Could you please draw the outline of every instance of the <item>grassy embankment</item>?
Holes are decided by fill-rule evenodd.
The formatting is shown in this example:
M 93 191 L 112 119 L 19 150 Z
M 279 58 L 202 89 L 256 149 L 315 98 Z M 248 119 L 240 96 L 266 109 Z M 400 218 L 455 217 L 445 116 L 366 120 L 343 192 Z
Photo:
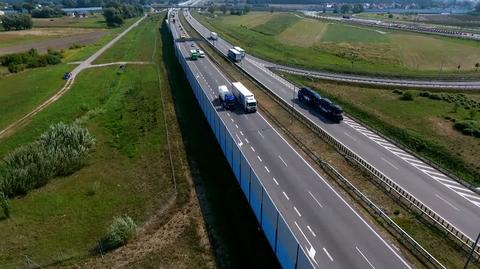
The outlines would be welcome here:
M 4 77 L 0 76 L 0 129 L 4 128 L 19 118 L 32 110 L 41 103 L 49 98 L 63 86 L 65 82 L 62 78 L 64 72 L 71 71 L 76 65 L 64 64 L 31 69 L 15 74 L 8 74 L 8 70 L 5 70 Z M 63 62 L 68 62 L 84 60 L 108 42 L 117 34 L 133 23 L 138 18 L 131 19 L 122 27 L 109 30 L 109 34 L 106 35 L 94 44 L 74 49 L 69 49 L 64 51 L 64 55 Z M 148 48 L 151 52 L 152 47 Z
M 421 155 L 429 159 L 475 185 L 480 187 L 480 167 L 478 161 L 480 157 L 480 138 L 464 135 L 453 128 L 454 121 L 459 121 L 472 119 L 480 123 L 480 106 L 465 108 L 468 104 L 457 94 L 447 92 L 458 101 L 449 102 L 442 100 L 436 100 L 419 96 L 420 91 L 411 91 L 415 100 L 409 101 L 400 100 L 400 95 L 392 92 L 392 90 L 365 88 L 337 84 L 326 82 L 314 82 L 299 77 L 287 75 L 291 79 L 299 84 L 312 86 L 322 94 L 339 103 L 346 112 L 361 120 L 370 126 Z M 479 101 L 480 95 L 475 93 L 464 94 L 467 99 Z
M 197 186 L 205 191 L 202 196 L 209 202 L 209 206 L 202 206 L 204 215 L 214 221 L 206 225 L 215 241 L 219 262 L 240 267 L 262 264 L 270 268 L 274 267 L 275 259 L 268 254 L 269 248 L 265 240 L 260 237 L 256 222 L 233 178 L 232 174 L 204 120 L 198 120 L 200 113 L 173 53 L 170 41 L 164 47 L 156 31 L 162 17 L 141 40 L 158 43 L 153 59 L 156 65 L 129 66 L 125 72 L 118 73 L 117 67 L 90 69 L 80 74 L 74 87 L 58 101 L 39 114 L 26 126 L 0 143 L 0 156 L 20 145 L 30 141 L 51 123 L 60 121 L 69 122 L 91 111 L 96 112 L 86 125 L 96 137 L 97 144 L 86 167 L 70 176 L 53 180 L 46 186 L 11 201 L 13 214 L 10 219 L 0 221 L 0 235 L 4 243 L 0 245 L 0 267 L 17 267 L 26 264 L 26 256 L 41 264 L 59 263 L 64 264 L 80 262 L 105 232 L 113 217 L 128 213 L 140 225 L 162 207 L 172 192 L 172 188 L 165 137 L 160 90 L 164 93 L 167 108 L 172 106 L 169 92 L 171 88 L 183 136 L 173 130 L 174 158 L 177 174 L 177 204 L 193 203 L 196 199 L 188 195 L 190 189 L 187 179 L 190 170 Z M 158 239 L 163 246 L 159 251 L 134 260 L 131 265 L 145 267 L 162 265 L 195 268 L 211 266 L 210 252 L 205 247 L 205 239 L 197 228 L 202 223 L 189 208 L 175 227 L 178 232 L 164 242 Z M 168 124 L 175 130 L 176 120 L 171 117 Z M 182 159 L 188 157 L 189 168 L 182 166 Z M 122 46 L 113 46 L 111 50 L 125 50 Z M 168 34 L 164 29 L 162 37 L 166 42 Z M 144 49 L 140 44 L 130 49 Z M 180 137 L 188 147 L 184 150 Z M 165 220 L 160 222 L 170 224 L 173 220 Z M 216 169 L 212 169 L 211 163 L 216 163 Z
M 192 13 L 201 22 L 208 27 L 218 32 L 220 36 L 232 43 L 243 47 L 253 54 L 263 58 L 284 64 L 297 66 L 305 68 L 339 72 L 400 77 L 410 76 L 414 77 L 457 78 L 461 77 L 478 78 L 479 74 L 476 70 L 475 65 L 480 57 L 480 45 L 476 42 L 438 36 L 390 30 L 303 18 L 287 13 L 261 13 L 253 12 L 244 16 L 219 15 L 213 19 L 197 13 Z

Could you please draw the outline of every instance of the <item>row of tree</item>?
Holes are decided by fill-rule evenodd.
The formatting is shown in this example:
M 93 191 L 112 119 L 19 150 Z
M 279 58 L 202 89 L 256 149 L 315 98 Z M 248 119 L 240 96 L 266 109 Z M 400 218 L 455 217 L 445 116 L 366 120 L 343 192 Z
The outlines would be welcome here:
M 143 15 L 144 11 L 142 6 L 138 4 L 131 5 L 129 4 L 122 4 L 115 2 L 109 2 L 103 10 L 103 14 L 105 18 L 107 25 L 111 27 L 117 27 L 123 24 L 125 19 L 131 18 Z
M 226 5 L 216 6 L 212 4 L 207 8 L 208 12 L 212 14 L 213 15 L 217 10 L 221 11 L 224 15 L 228 12 L 232 15 L 242 15 L 246 14 L 250 12 L 250 6 L 246 5 L 240 6 L 231 7 L 229 10 Z
M 22 71 L 26 68 L 30 68 L 43 67 L 49 65 L 54 65 L 60 63 L 62 56 L 60 52 L 56 51 L 49 50 L 47 54 L 43 55 L 40 55 L 37 50 L 32 48 L 27 52 L 11 54 L 5 55 L 0 57 L 0 64 L 4 66 L 8 67 L 10 72 L 14 73 Z
M 33 25 L 33 23 L 30 15 L 28 14 L 7 14 L 1 17 L 1 22 L 3 27 L 5 31 L 18 30 L 31 29 Z
M 344 4 L 340 6 L 340 10 L 337 5 L 334 5 L 333 8 L 333 13 L 339 13 L 339 12 L 343 14 L 354 13 L 360 13 L 364 11 L 364 9 L 363 4 L 356 4 L 352 5 L 348 4 Z
M 46 6 L 39 9 L 35 9 L 31 11 L 31 16 L 34 18 L 47 18 L 60 17 L 66 14 L 60 8 L 56 7 L 53 8 Z

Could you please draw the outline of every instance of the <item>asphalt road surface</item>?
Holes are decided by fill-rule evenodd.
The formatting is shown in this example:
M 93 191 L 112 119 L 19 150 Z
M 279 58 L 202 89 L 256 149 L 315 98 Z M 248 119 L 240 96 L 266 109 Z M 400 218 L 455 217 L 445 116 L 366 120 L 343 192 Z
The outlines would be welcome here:
M 211 102 L 216 103 L 218 108 L 217 112 L 225 124 L 256 173 L 277 207 L 286 220 L 287 224 L 296 237 L 305 252 L 310 254 L 311 262 L 318 268 L 411 268 L 401 255 L 397 249 L 387 242 L 303 159 L 276 131 L 263 117 L 260 112 L 245 114 L 240 107 L 233 111 L 224 111 L 218 103 L 217 90 L 218 85 L 228 85 L 231 89 L 231 83 L 207 57 L 187 62 Z M 192 42 L 176 42 L 184 56 L 188 59 Z M 179 19 L 176 24 L 172 24 L 172 32 L 175 39 L 180 38 Z
M 264 85 L 271 91 L 288 103 L 294 104 L 294 108 L 312 122 L 328 133 L 389 178 L 407 192 L 444 219 L 471 239 L 475 239 L 479 231 L 478 223 L 480 223 L 480 195 L 471 191 L 448 176 L 399 148 L 389 141 L 377 135 L 366 127 L 347 117 L 340 124 L 334 124 L 315 112 L 303 106 L 297 101 L 296 94 L 297 89 L 289 82 L 271 72 L 266 66 L 266 62 L 250 55 L 248 55 L 237 65 Z M 211 32 L 186 12 L 186 19 L 199 33 L 207 39 Z M 213 43 L 224 55 L 232 45 L 220 38 Z

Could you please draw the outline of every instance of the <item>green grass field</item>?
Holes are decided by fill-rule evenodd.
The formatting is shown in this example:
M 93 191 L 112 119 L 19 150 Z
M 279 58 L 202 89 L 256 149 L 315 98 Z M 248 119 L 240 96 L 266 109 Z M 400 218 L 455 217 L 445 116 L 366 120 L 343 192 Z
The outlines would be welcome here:
M 220 15 L 213 19 L 197 13 L 193 13 L 196 18 L 209 27 L 218 32 L 224 38 L 233 43 L 243 47 L 250 52 L 260 57 L 277 62 L 307 68 L 339 72 L 379 75 L 402 77 L 408 76 L 413 77 L 456 78 L 460 77 L 473 78 L 479 78 L 480 74 L 476 71 L 475 64 L 480 61 L 480 46 L 479 42 L 408 32 L 394 31 L 377 28 L 322 21 L 305 18 L 301 19 L 293 14 L 287 13 L 267 13 L 253 12 L 247 15 L 242 16 Z M 251 16 L 252 24 L 246 23 Z
M 61 27 L 68 28 L 107 28 L 105 20 L 101 13 L 97 13 L 93 15 L 90 15 L 86 18 L 77 18 L 65 16 L 58 18 L 44 18 L 46 19 L 35 18 L 33 19 L 34 27 L 37 28 Z
M 96 111 L 96 116 L 89 120 L 87 125 L 98 141 L 86 167 L 73 175 L 56 179 L 46 186 L 36 190 L 25 196 L 12 200 L 12 218 L 0 222 L 0 236 L 3 242 L 0 246 L 0 267 L 5 268 L 19 267 L 25 264 L 25 255 L 37 263 L 48 264 L 59 261 L 68 261 L 72 262 L 90 255 L 89 251 L 103 235 L 114 216 L 129 214 L 140 224 L 161 207 L 173 192 L 169 169 L 166 164 L 167 156 L 164 125 L 159 90 L 165 84 L 166 76 L 159 79 L 156 65 L 131 67 L 123 73 L 118 73 L 116 67 L 89 69 L 80 74 L 71 90 L 59 100 L 33 118 L 31 122 L 0 143 L 0 156 L 25 143 L 31 141 L 51 124 L 61 121 L 71 122 L 91 111 Z M 95 195 L 86 194 L 95 188 Z M 152 47 L 149 51 L 151 58 L 154 52 Z M 157 17 L 156 26 L 161 21 Z
M 151 52 L 155 43 L 155 35 L 158 30 L 156 26 L 158 23 L 154 17 L 146 17 L 138 26 L 133 29 L 126 35 L 108 50 L 101 55 L 94 63 L 104 63 L 120 61 L 151 61 Z M 140 45 L 141 49 L 138 49 Z
M 31 111 L 42 102 L 46 100 L 59 90 L 65 82 L 62 78 L 64 72 L 71 70 L 76 66 L 74 65 L 59 64 L 59 65 L 33 69 L 28 69 L 23 72 L 10 75 L 0 79 L 0 129 L 4 129 L 7 125 L 11 124 L 14 120 L 19 118 Z
M 472 118 L 471 109 L 466 109 L 462 106 L 457 106 L 453 103 L 418 96 L 419 91 L 411 91 L 415 96 L 414 101 L 406 101 L 400 100 L 400 96 L 390 90 L 366 88 L 323 82 L 312 82 L 296 76 L 288 76 L 298 83 L 315 87 L 321 94 L 329 97 L 339 103 L 347 113 L 351 114 L 385 135 L 408 147 L 418 153 L 448 169 L 464 179 L 480 187 L 480 166 L 478 162 L 480 158 L 480 139 L 464 135 L 453 129 L 453 122 L 450 117 L 458 121 Z M 477 112 L 473 114 L 473 119 L 480 122 L 480 108 L 476 107 Z M 469 99 L 478 100 L 480 94 L 464 94 Z

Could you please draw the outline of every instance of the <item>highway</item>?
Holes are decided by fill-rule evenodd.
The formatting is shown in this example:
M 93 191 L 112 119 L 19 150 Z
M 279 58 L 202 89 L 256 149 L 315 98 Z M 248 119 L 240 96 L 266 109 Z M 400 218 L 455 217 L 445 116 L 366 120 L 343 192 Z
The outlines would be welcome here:
M 411 268 L 398 251 L 390 243 L 386 241 L 295 151 L 265 119 L 259 112 L 246 115 L 239 107 L 234 111 L 224 111 L 218 103 L 216 90 L 219 85 L 228 85 L 231 89 L 231 83 L 207 56 L 196 61 L 187 61 L 189 66 L 212 103 L 218 107 L 217 112 L 252 167 L 305 252 L 310 258 L 311 263 L 317 268 Z M 176 42 L 184 56 L 188 59 L 193 42 Z M 180 38 L 179 19 L 172 27 L 172 33 L 175 39 Z
M 479 230 L 478 223 L 480 223 L 480 195 L 473 192 L 438 170 L 399 148 L 389 141 L 377 135 L 366 127 L 348 117 L 338 125 L 333 123 L 298 103 L 296 96 L 297 89 L 289 82 L 271 72 L 266 66 L 266 61 L 248 55 L 237 65 L 287 103 L 294 104 L 294 108 L 309 120 L 370 164 L 399 186 L 453 226 L 471 239 L 477 237 Z M 210 31 L 193 18 L 190 14 L 186 13 L 186 19 L 197 31 L 207 39 L 210 35 Z M 220 38 L 213 43 L 224 55 L 232 45 Z

